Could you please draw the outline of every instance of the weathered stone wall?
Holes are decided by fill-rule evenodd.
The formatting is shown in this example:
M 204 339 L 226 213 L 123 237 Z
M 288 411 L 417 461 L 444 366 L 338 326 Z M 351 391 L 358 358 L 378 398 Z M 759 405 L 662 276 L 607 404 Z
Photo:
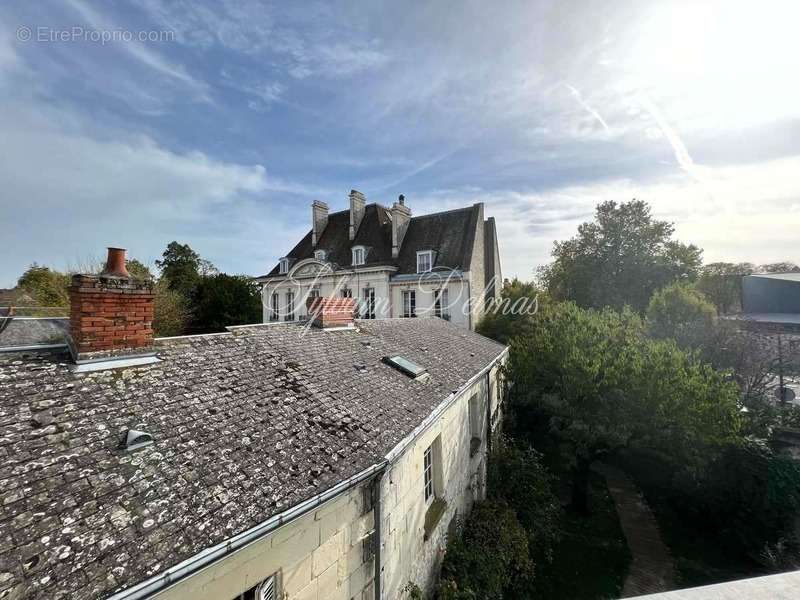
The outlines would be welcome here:
M 494 372 L 478 380 L 425 431 L 421 434 L 390 468 L 381 481 L 381 592 L 384 599 L 402 598 L 402 590 L 411 581 L 429 593 L 435 582 L 447 542 L 448 530 L 456 517 L 468 514 L 475 500 L 482 499 L 485 493 L 486 437 L 488 383 Z M 446 501 L 446 508 L 427 540 L 425 533 L 425 520 L 428 507 L 424 497 L 423 459 L 425 451 L 438 437 L 441 449 L 440 478 L 436 492 L 437 498 Z M 471 448 L 472 433 L 470 427 L 469 406 L 470 398 L 477 393 L 478 413 L 483 428 L 482 443 L 477 450 Z
M 361 541 L 374 529 L 373 510 L 363 514 L 365 504 L 361 485 L 314 511 L 280 528 L 270 535 L 254 543 L 155 596 L 159 600 L 234 600 L 238 595 L 268 577 L 278 573 L 278 589 L 282 597 L 290 600 L 347 599 L 368 600 L 373 599 L 374 560 L 365 561 Z

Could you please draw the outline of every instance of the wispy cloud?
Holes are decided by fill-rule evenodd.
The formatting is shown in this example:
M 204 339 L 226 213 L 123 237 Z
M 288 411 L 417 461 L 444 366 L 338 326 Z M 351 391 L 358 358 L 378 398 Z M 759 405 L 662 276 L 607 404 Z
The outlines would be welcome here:
M 579 91 L 574 87 L 568 84 L 564 84 L 566 88 L 570 91 L 576 100 L 604 129 L 607 133 L 611 132 L 609 126 L 599 113 L 586 102 L 582 97 Z
M 199 98 L 205 101 L 210 101 L 207 91 L 208 87 L 206 83 L 189 75 L 184 68 L 171 62 L 139 41 L 131 40 L 117 45 L 136 60 L 158 74 L 179 82 L 192 89 Z M 118 25 L 81 0 L 65 0 L 95 30 L 113 31 L 120 29 Z

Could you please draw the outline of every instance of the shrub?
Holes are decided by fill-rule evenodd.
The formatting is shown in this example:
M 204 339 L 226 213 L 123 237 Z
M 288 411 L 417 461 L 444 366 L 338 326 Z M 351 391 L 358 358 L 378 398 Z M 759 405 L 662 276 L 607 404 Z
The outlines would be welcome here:
M 766 445 L 751 440 L 739 445 L 727 447 L 720 457 L 710 465 L 705 478 L 701 481 L 698 491 L 698 502 L 707 518 L 730 540 L 755 559 L 762 560 L 771 556 L 776 562 L 780 562 L 794 542 L 794 530 L 800 503 L 800 463 L 786 456 L 774 454 Z
M 532 448 L 519 443 L 512 443 L 507 440 L 500 440 L 490 456 L 488 475 L 488 489 L 491 497 L 507 503 L 516 513 L 518 519 L 527 532 L 529 551 L 535 561 L 551 561 L 553 548 L 559 537 L 559 503 L 552 490 L 553 477 L 542 464 L 541 454 Z
M 440 582 L 437 588 L 437 597 L 448 600 L 483 599 L 487 600 L 502 599 L 507 590 L 523 588 L 526 581 L 530 581 L 533 575 L 533 563 L 530 557 L 526 531 L 519 522 L 514 511 L 502 502 L 489 500 L 475 505 L 469 517 L 459 525 L 458 534 L 449 542 L 443 563 Z
M 703 295 L 691 286 L 684 283 L 674 283 L 655 292 L 650 301 L 646 313 L 649 334 L 658 339 L 670 338 L 675 340 L 679 346 L 686 348 L 697 347 L 711 335 L 716 315 L 716 309 Z

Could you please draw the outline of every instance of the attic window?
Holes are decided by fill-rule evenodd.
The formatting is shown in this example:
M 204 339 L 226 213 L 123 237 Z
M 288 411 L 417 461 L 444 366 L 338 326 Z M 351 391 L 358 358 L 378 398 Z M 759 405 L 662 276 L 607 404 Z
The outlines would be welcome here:
M 154 443 L 154 439 L 149 433 L 142 431 L 133 429 L 129 429 L 126 433 L 121 445 L 122 449 L 133 451 L 145 447 Z
M 281 258 L 279 262 L 279 272 L 280 274 L 284 274 L 288 273 L 289 262 L 289 258 Z
M 417 273 L 425 273 L 431 271 L 433 266 L 433 250 L 427 250 L 425 251 L 417 251 Z
M 397 355 L 396 356 L 384 357 L 383 362 L 394 368 L 415 379 L 427 373 L 428 370 L 401 356 Z
M 352 266 L 358 266 L 363 265 L 365 262 L 366 249 L 362 246 L 357 246 L 352 248 Z
M 314 251 L 314 258 L 318 260 L 323 261 L 326 259 L 326 254 L 325 250 L 318 250 Z

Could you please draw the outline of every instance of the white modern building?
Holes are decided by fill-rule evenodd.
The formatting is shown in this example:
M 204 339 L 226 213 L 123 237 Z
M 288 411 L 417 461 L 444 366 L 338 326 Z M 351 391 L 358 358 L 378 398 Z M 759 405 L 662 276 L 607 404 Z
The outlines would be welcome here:
M 255 279 L 263 285 L 264 322 L 299 320 L 306 316 L 306 298 L 315 296 L 352 297 L 357 301 L 359 317 L 365 319 L 404 317 L 437 317 L 447 319 L 460 326 L 473 329 L 489 301 L 500 296 L 502 281 L 495 221 L 491 217 L 485 220 L 482 202 L 466 208 L 414 217 L 403 196 L 390 208 L 375 203 L 367 204 L 363 194 L 354 190 L 349 194 L 349 210 L 330 213 L 327 204 L 316 200 L 312 205 L 312 227 L 299 243 L 267 274 Z

